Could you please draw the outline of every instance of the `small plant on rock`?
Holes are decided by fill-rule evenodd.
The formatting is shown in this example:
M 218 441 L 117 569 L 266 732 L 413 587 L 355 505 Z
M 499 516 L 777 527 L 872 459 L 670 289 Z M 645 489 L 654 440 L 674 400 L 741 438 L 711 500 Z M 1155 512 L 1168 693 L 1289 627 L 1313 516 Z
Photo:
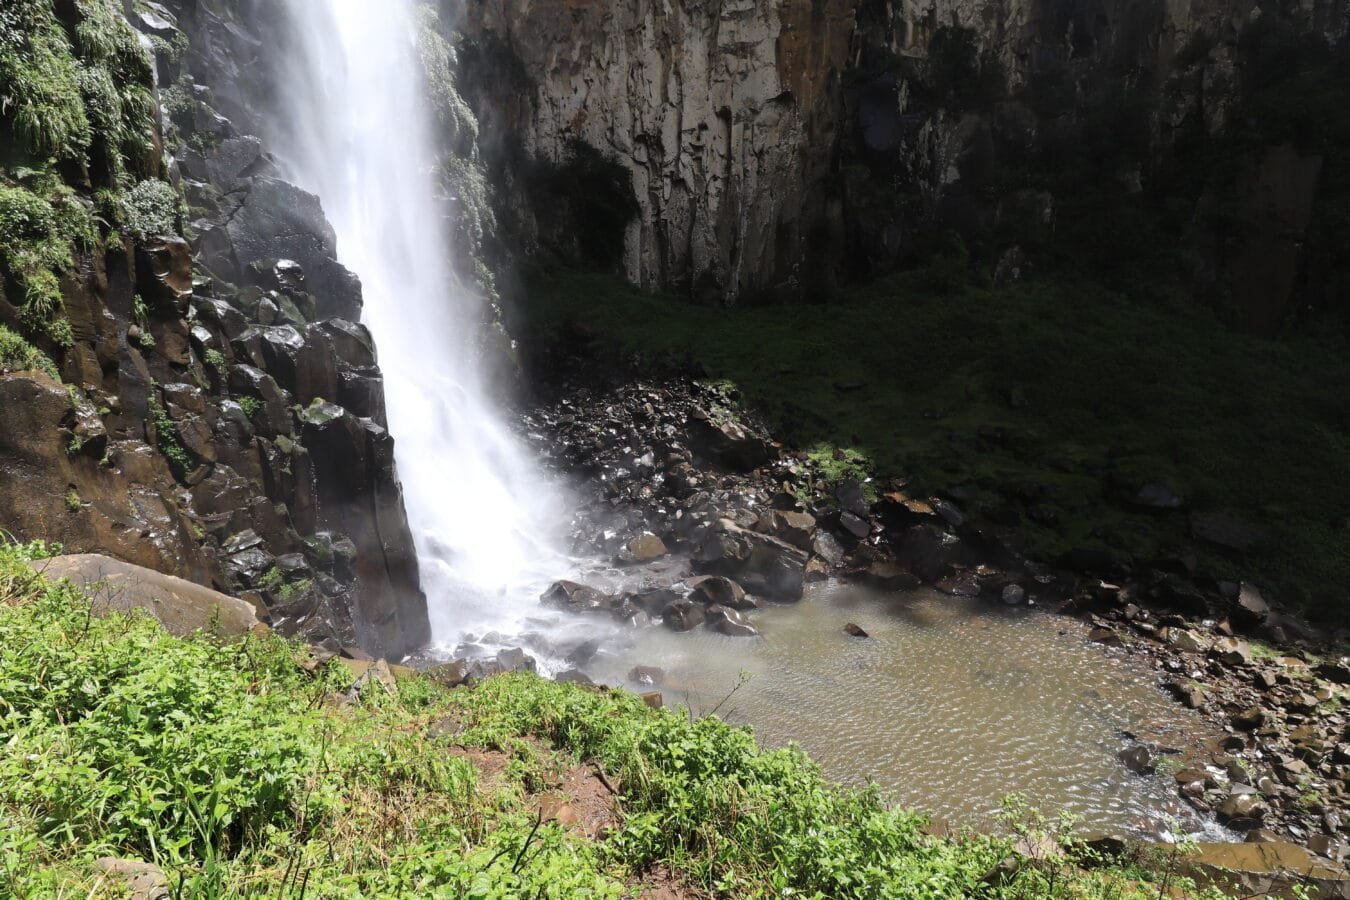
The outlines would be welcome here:
M 19 335 L 0 324 L 0 373 L 34 370 L 42 372 L 55 380 L 60 380 L 58 371 L 52 361 Z

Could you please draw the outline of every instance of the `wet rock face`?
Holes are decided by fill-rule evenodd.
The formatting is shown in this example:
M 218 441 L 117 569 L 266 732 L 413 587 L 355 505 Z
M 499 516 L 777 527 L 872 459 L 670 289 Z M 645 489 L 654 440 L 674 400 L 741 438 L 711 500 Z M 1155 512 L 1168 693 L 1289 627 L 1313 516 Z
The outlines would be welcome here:
M 261 87 L 257 69 L 260 44 L 248 29 L 267 26 L 262 8 L 223 13 L 210 4 L 182 0 L 154 7 L 153 30 L 186 35 L 191 49 L 181 59 L 157 58 L 160 85 L 174 84 L 170 174 L 181 186 L 192 212 L 191 243 L 177 235 L 156 235 L 84 257 L 61 288 L 76 342 L 57 362 L 67 388 L 32 372 L 0 377 L 0 524 L 18 537 L 59 541 L 71 552 L 98 552 L 249 599 L 280 629 L 337 650 L 398 657 L 426 643 L 429 627 L 384 416 L 383 391 L 373 342 L 360 324 L 360 282 L 335 260 L 334 238 L 317 198 L 280 179 L 263 143 L 242 129 L 253 127 L 247 93 Z

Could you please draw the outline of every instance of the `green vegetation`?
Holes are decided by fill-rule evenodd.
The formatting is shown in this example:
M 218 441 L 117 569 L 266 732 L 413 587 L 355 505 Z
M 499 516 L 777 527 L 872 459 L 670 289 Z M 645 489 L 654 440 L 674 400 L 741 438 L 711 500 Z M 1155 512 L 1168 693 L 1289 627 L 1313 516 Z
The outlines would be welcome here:
M 54 16 L 50 3 L 43 0 L 19 0 L 0 11 L 0 110 L 23 147 L 36 156 L 80 157 L 88 147 L 92 136 L 81 96 L 78 67 L 66 33 Z
M 93 166 L 96 182 L 112 185 L 122 174 L 149 176 L 158 165 L 150 159 L 154 112 L 151 63 L 114 0 L 81 0 L 61 6 L 60 18 L 51 0 L 13 0 L 0 13 L 0 158 L 44 164 L 47 159 Z
M 155 179 L 148 179 L 137 184 L 123 195 L 122 202 L 124 220 L 130 233 L 141 240 L 160 235 L 176 234 L 180 200 L 178 193 L 169 183 Z
M 181 477 L 196 467 L 197 460 L 194 454 L 183 446 L 179 437 L 176 424 L 168 414 L 158 394 L 157 385 L 153 385 L 148 397 L 149 411 L 159 452 L 169 461 L 176 475 Z
M 21 337 L 0 324 L 0 373 L 34 370 L 41 371 L 55 380 L 60 381 L 59 374 L 51 360 Z
M 59 317 L 63 304 L 58 276 L 73 266 L 73 247 L 88 249 L 96 242 L 96 234 L 89 211 L 69 188 L 52 177 L 25 170 L 27 187 L 0 185 L 0 277 L 12 278 L 20 289 L 21 318 L 25 330 L 33 334 L 45 334 L 60 346 L 70 346 L 73 341 L 68 321 Z
M 217 349 L 212 348 L 205 351 L 203 361 L 214 370 L 222 380 L 226 377 L 227 371 L 227 361 L 223 354 Z
M 1337 616 L 1350 575 L 1350 400 L 1350 358 L 1337 338 L 1320 336 L 1273 342 L 1232 333 L 1203 311 L 1138 304 L 1087 282 L 1030 283 L 996 289 L 969 277 L 966 265 L 939 264 L 854 289 L 836 303 L 715 310 L 644 294 L 609 276 L 569 273 L 535 279 L 520 335 L 542 341 L 583 333 L 656 369 L 694 364 L 738 386 L 747 402 L 767 416 L 781 436 L 828 459 L 835 447 L 862 452 L 887 476 L 911 476 L 928 491 L 964 487 L 968 511 L 1018 528 L 1034 554 L 1049 560 L 1074 547 L 1102 548 L 1149 560 L 1195 549 L 1205 572 L 1252 580 L 1311 611 Z M 1244 555 L 1225 555 L 1192 541 L 1188 511 L 1222 511 L 1269 530 L 1268 538 Z M 1162 482 L 1186 501 L 1182 510 L 1147 510 L 1131 504 L 1142 485 Z
M 253 419 L 262 407 L 262 402 L 259 398 L 249 395 L 243 395 L 234 399 L 249 419 Z
M 10 300 L 21 309 L 21 322 L 26 338 L 60 348 L 74 346 L 74 332 L 64 316 L 59 278 L 74 267 L 74 252 L 94 250 L 99 240 L 98 221 L 111 229 L 121 216 L 120 194 L 128 185 L 156 174 L 160 164 L 153 151 L 154 116 L 151 63 L 115 0 L 75 0 L 55 5 L 49 0 L 15 0 L 0 10 L 0 282 Z M 127 194 L 126 206 L 133 226 L 150 221 L 163 192 L 143 189 L 143 184 L 168 185 L 143 181 Z M 118 214 L 94 216 L 94 205 L 71 186 L 91 184 L 101 199 L 97 208 L 118 207 Z
M 295 598 L 304 594 L 312 588 L 313 584 L 313 579 L 302 579 L 298 581 L 282 585 L 277 592 L 279 599 L 284 602 L 288 602 Z
M 471 690 L 446 691 L 427 677 L 401 678 L 388 690 L 376 680 L 353 692 L 353 673 L 336 663 L 315 667 L 304 649 L 274 636 L 252 636 L 231 645 L 209 634 L 172 639 L 148 616 L 90 618 L 88 602 L 73 586 L 43 584 L 24 563 L 47 548 L 2 546 L 0 558 L 0 740 L 0 892 L 16 897 L 89 895 L 98 877 L 92 863 L 103 855 L 153 861 L 165 870 L 175 897 L 627 897 L 647 867 L 666 864 L 687 881 L 729 897 L 1156 897 L 1167 885 L 1136 883 L 1152 876 L 1143 868 L 1082 870 L 1053 858 L 1019 868 L 996 887 L 980 878 L 1009 852 L 1012 840 L 985 836 L 928 837 L 918 816 L 884 809 L 872 792 L 833 788 L 798 750 L 761 751 L 747 730 L 677 712 L 651 711 L 637 697 L 509 675 Z M 616 792 L 616 827 L 593 839 L 537 815 L 540 792 L 581 761 L 594 761 Z

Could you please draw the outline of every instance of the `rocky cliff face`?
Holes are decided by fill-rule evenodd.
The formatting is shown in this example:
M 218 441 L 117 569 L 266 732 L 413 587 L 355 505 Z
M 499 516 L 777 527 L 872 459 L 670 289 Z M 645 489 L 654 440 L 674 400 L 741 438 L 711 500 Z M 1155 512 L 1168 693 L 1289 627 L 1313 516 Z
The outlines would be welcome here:
M 623 235 L 622 265 L 631 280 L 649 289 L 674 289 L 707 299 L 728 298 L 801 279 L 804 263 L 819 251 L 817 232 L 832 201 L 827 183 L 839 114 L 838 81 L 848 61 L 855 16 L 850 3 L 760 0 L 660 3 L 637 0 L 615 3 L 532 4 L 521 0 L 466 5 L 461 27 L 483 69 L 467 79 L 469 91 L 480 92 L 478 110 L 486 136 L 500 135 L 520 143 L 486 151 L 500 158 L 518 150 L 529 159 L 559 165 L 575 160 L 579 148 L 595 148 L 605 158 L 619 161 L 630 177 L 637 208 Z M 527 227 L 548 240 L 573 231 L 526 209 Z M 515 78 L 494 77 L 493 70 L 515 73 Z
M 382 385 L 372 338 L 360 324 L 360 282 L 335 261 L 334 239 L 317 199 L 283 180 L 253 129 L 246 93 L 258 85 L 259 40 L 248 30 L 265 20 L 240 18 L 237 3 L 139 3 L 122 11 L 100 0 L 58 6 L 50 26 L 59 52 L 73 34 L 77 65 L 96 72 L 94 61 L 80 56 L 81 36 L 94 20 L 133 40 L 123 52 L 145 55 L 142 89 L 157 114 L 147 122 L 147 172 L 108 178 L 72 153 L 58 167 L 70 188 L 33 187 L 38 200 L 52 193 L 83 210 L 97 202 L 126 213 L 124 221 L 103 219 L 95 239 L 77 245 L 68 266 L 58 259 L 60 319 L 37 321 L 21 267 L 23 247 L 7 253 L 0 321 L 54 361 L 45 374 L 0 362 L 0 523 L 20 538 L 58 540 L 71 552 L 101 552 L 251 599 L 280 628 L 336 649 L 397 657 L 427 642 L 428 622 L 384 416 Z M 18 182 L 31 153 L 13 116 L 0 119 L 0 187 Z M 160 205 L 136 202 L 138 193 L 160 197 Z M 125 12 L 134 31 L 115 18 Z
M 482 66 L 471 97 L 502 161 L 508 222 L 546 249 L 568 251 L 567 236 L 585 231 L 593 206 L 561 228 L 556 192 L 539 188 L 538 167 L 554 167 L 565 180 L 580 147 L 591 148 L 631 177 L 633 212 L 622 238 L 622 267 L 634 282 L 707 300 L 827 293 L 837 279 L 854 279 L 928 256 L 949 232 L 1012 277 L 1058 235 L 1142 216 L 1171 228 L 1162 244 L 1185 243 L 1186 257 L 1165 264 L 1185 271 L 1185 287 L 1222 300 L 1245 325 L 1269 331 L 1300 301 L 1329 305 L 1344 301 L 1345 277 L 1325 265 L 1337 241 L 1343 162 L 1326 172 L 1323 158 L 1343 128 L 1334 102 L 1289 76 L 1302 72 L 1324 88 L 1345 75 L 1350 6 L 1342 0 L 1287 4 L 1239 0 L 1058 2 L 1054 0 L 768 0 L 538 4 L 515 0 L 455 5 L 471 60 Z M 1078 244 L 1058 247 L 1059 256 L 1092 253 Z M 1144 254 L 1117 239 L 1116 252 Z

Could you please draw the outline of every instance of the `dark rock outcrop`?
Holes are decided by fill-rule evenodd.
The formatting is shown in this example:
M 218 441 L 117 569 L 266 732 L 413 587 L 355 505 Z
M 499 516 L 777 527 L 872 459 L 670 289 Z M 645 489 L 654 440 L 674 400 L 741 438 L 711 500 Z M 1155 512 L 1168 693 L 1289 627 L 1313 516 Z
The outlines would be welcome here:
M 192 213 L 187 235 L 112 233 L 104 249 L 84 250 L 60 289 L 74 339 L 56 358 L 66 388 L 35 372 L 0 376 L 0 524 L 17 537 L 59 541 L 71 552 L 101 553 L 257 602 L 272 625 L 337 650 L 398 657 L 427 642 L 429 626 L 383 413 L 382 387 L 371 338 L 360 325 L 360 282 L 335 260 L 335 241 L 318 199 L 281 179 L 261 140 L 249 134 L 267 75 L 258 60 L 269 19 L 262 5 L 247 3 L 240 10 L 183 0 L 131 20 L 160 38 L 153 44 L 164 117 L 154 140 L 167 151 L 161 170 L 182 192 Z
M 803 591 L 808 553 L 777 538 L 744 529 L 729 520 L 720 520 L 694 550 L 693 561 L 700 571 L 732 577 L 750 591 L 771 599 L 792 601 L 799 599 Z

